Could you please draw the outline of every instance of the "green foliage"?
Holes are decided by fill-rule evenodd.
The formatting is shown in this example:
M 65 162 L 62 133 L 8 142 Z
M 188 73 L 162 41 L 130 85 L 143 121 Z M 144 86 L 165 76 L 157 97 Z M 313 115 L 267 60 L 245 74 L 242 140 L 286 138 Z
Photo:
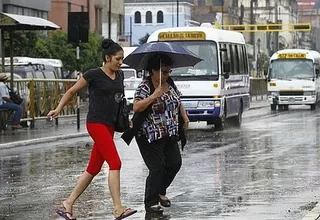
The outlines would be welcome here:
M 59 31 L 50 32 L 49 37 L 42 34 L 45 32 L 35 31 L 17 31 L 13 33 L 13 56 L 24 56 L 40 58 L 46 58 L 61 59 L 64 65 L 64 69 L 73 71 L 77 69 L 76 50 L 76 45 L 68 43 L 67 38 L 67 33 Z M 102 65 L 101 51 L 101 47 L 102 37 L 95 33 L 89 33 L 89 43 L 82 43 L 79 45 L 80 49 L 79 70 L 83 72 L 91 68 L 94 68 Z M 9 34 L 7 32 L 5 35 L 7 40 L 5 42 L 5 56 L 10 56 Z
M 12 32 L 12 47 L 10 47 L 10 43 L 9 39 L 10 36 L 8 32 L 4 32 L 5 40 L 5 56 L 10 56 L 10 48 L 12 48 L 13 57 L 14 56 L 26 56 L 30 54 L 33 54 L 34 50 L 34 46 L 36 43 L 40 36 L 40 31 L 16 31 Z

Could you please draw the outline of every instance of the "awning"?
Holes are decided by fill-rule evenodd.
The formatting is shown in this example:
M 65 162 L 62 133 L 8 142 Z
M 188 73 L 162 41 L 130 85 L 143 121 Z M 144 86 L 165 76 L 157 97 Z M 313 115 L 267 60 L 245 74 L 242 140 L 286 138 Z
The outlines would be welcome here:
M 51 30 L 60 29 L 60 27 L 52 22 L 42 18 L 29 16 L 12 14 L 6 13 L 0 13 L 0 29 L 5 30 Z

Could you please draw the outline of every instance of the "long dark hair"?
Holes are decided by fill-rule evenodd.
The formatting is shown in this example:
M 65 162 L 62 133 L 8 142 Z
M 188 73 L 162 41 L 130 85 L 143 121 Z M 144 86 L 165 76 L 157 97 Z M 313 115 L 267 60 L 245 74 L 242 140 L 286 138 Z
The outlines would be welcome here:
M 102 42 L 101 46 L 102 48 L 102 58 L 105 63 L 106 61 L 106 56 L 110 56 L 108 57 L 114 56 L 117 52 L 122 51 L 123 51 L 123 49 L 119 44 L 115 42 L 111 39 L 104 39 Z

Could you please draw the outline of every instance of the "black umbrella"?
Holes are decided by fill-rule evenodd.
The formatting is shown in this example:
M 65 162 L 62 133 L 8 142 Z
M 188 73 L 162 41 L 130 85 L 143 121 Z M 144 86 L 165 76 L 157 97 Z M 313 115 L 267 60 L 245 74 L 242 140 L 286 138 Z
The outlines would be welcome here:
M 146 69 L 149 58 L 155 55 L 160 54 L 164 54 L 170 57 L 173 62 L 172 68 L 184 67 L 189 66 L 193 66 L 203 60 L 198 57 L 190 51 L 184 48 L 178 44 L 173 42 L 151 42 L 143 44 L 137 48 L 123 60 L 124 63 L 137 70 L 137 71 Z

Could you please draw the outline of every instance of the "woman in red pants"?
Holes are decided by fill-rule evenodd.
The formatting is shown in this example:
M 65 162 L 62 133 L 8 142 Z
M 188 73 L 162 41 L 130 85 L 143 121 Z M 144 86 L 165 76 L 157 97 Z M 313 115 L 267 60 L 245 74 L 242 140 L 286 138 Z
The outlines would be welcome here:
M 94 142 L 88 166 L 85 172 L 82 173 L 76 185 L 68 198 L 62 202 L 63 210 L 58 210 L 56 213 L 68 220 L 74 219 L 72 207 L 77 199 L 87 187 L 95 176 L 99 173 L 105 160 L 109 166 L 108 183 L 114 206 L 114 215 L 117 220 L 125 218 L 135 213 L 136 210 L 123 207 L 120 197 L 120 174 L 121 162 L 113 139 L 114 131 L 113 123 L 122 97 L 123 83 L 123 73 L 120 69 L 123 59 L 123 50 L 121 46 L 109 39 L 105 39 L 102 43 L 102 57 L 105 64 L 101 67 L 89 70 L 82 76 L 78 82 L 65 93 L 56 109 L 49 112 L 47 116 L 51 118 L 57 117 L 63 108 L 72 97 L 82 88 L 88 86 L 89 90 L 89 110 L 86 123 L 87 129 Z

